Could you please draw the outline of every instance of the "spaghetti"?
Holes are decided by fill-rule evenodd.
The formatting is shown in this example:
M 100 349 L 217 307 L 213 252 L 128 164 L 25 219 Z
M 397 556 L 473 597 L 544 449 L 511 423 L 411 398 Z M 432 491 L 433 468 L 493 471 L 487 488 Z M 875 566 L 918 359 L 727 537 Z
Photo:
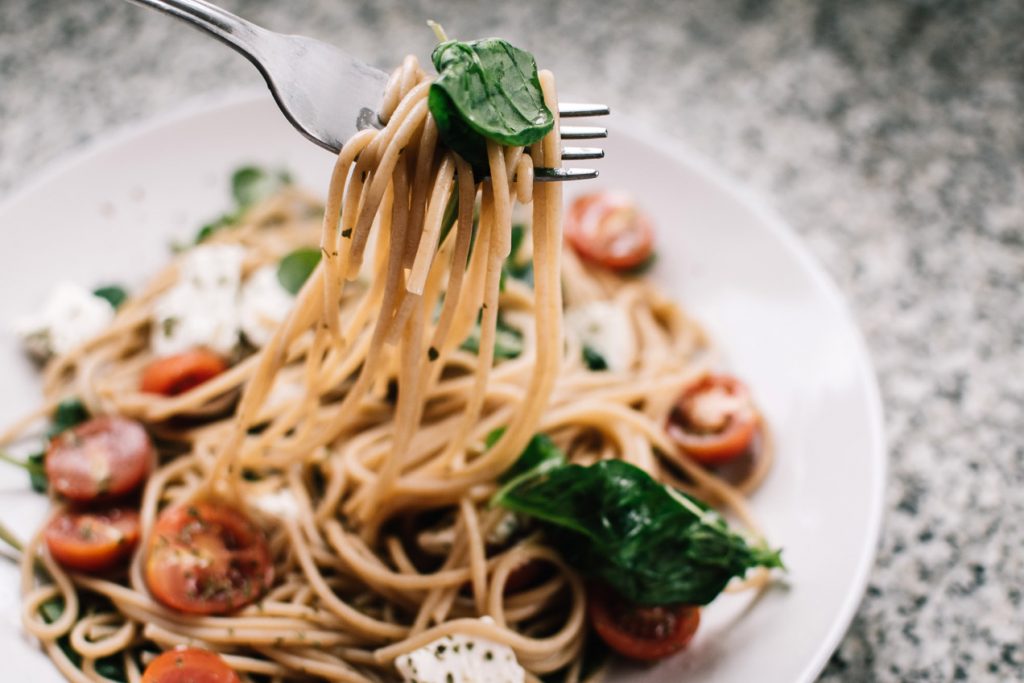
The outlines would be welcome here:
M 319 237 L 322 259 L 268 344 L 218 376 L 174 397 L 140 393 L 138 375 L 155 358 L 147 340 L 155 303 L 179 279 L 180 261 L 171 264 L 121 309 L 110 329 L 46 366 L 44 415 L 63 397 L 79 396 L 91 413 L 122 415 L 142 422 L 159 441 L 165 457 L 146 484 L 141 503 L 142 548 L 146 548 L 161 510 L 193 501 L 222 500 L 243 510 L 266 531 L 275 579 L 261 599 L 231 614 L 195 615 L 172 609 L 150 596 L 141 551 L 124 574 L 96 576 L 66 571 L 46 552 L 41 533 L 28 542 L 22 563 L 23 621 L 68 680 L 78 683 L 109 681 L 111 666 L 134 683 L 154 651 L 187 644 L 215 651 L 247 681 L 316 677 L 352 682 L 392 680 L 395 659 L 449 634 L 475 635 L 512 648 L 530 680 L 559 670 L 570 683 L 584 678 L 582 654 L 587 636 L 585 580 L 530 527 L 502 536 L 510 514 L 487 503 L 535 433 L 544 432 L 577 465 L 619 458 L 714 504 L 728 508 L 756 531 L 744 500 L 771 465 L 768 446 L 739 483 L 726 481 L 678 450 L 664 428 L 682 387 L 692 385 L 714 362 L 701 328 L 647 281 L 604 271 L 563 250 L 560 185 L 532 182 L 532 168 L 560 164 L 558 127 L 527 150 L 487 141 L 488 178 L 478 182 L 469 163 L 442 146 L 426 101 L 431 82 L 411 56 L 391 76 L 379 130 L 365 130 L 346 143 L 336 161 L 319 227 L 316 202 L 290 187 L 245 213 L 236 228 L 218 233 L 210 242 L 244 248 L 246 274 Z M 563 310 L 596 302 L 616 308 L 629 320 L 636 343 L 618 371 L 590 372 L 582 359 L 580 336 L 563 330 Z M 533 206 L 526 248 L 532 266 L 533 285 L 501 274 L 510 256 L 514 200 Z M 517 357 L 495 360 L 496 337 L 510 326 L 523 344 Z M 549 569 L 526 587 L 515 587 L 512 575 L 531 562 Z M 285 513 L 272 514 L 256 502 L 277 495 L 290 501 Z M 541 72 L 544 99 L 556 111 L 553 77 Z M 476 353 L 461 345 L 472 334 L 479 335 Z M 50 621 L 42 608 L 49 602 L 61 607 Z M 446 208 L 458 211 L 448 230 Z M 746 582 L 763 584 L 763 571 Z

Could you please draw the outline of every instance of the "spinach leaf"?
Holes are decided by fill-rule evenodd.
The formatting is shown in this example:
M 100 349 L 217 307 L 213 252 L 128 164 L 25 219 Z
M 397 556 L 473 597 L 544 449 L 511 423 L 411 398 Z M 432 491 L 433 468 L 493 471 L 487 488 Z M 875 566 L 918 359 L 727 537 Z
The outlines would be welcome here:
M 494 357 L 496 361 L 516 358 L 523 352 L 523 342 L 522 333 L 517 329 L 506 324 L 499 315 L 496 325 L 496 330 L 494 350 Z M 479 355 L 481 330 L 478 322 L 470 334 L 459 348 Z
M 118 285 L 109 285 L 94 289 L 93 294 L 108 301 L 114 309 L 118 309 L 128 297 L 127 291 L 122 287 Z
M 271 171 L 255 166 L 246 166 L 238 169 L 233 173 L 231 181 L 232 194 L 239 209 L 245 209 L 271 196 L 292 182 L 290 174 L 284 170 Z
M 582 350 L 583 361 L 590 371 L 603 371 L 608 369 L 608 365 L 604 356 L 592 347 L 584 343 Z
M 51 422 L 46 432 L 46 443 L 66 430 L 74 427 L 89 419 L 90 415 L 82 402 L 76 398 L 68 398 L 58 404 L 51 418 Z M 0 452 L 0 460 L 25 469 L 29 476 L 31 486 L 34 491 L 44 494 L 49 486 L 44 463 L 46 448 L 45 444 L 42 450 L 31 454 L 23 461 L 6 453 Z
M 519 252 L 526 235 L 526 227 L 521 224 L 513 224 L 510 235 L 511 245 L 509 256 L 503 262 L 500 277 L 500 290 L 505 291 L 506 280 L 510 277 L 521 281 L 533 288 L 534 277 L 532 260 L 522 258 Z
M 124 683 L 128 680 L 120 654 L 117 654 L 98 659 L 95 663 L 96 670 L 99 675 L 108 679 Z M 39 605 L 39 611 L 45 622 L 52 623 L 59 619 L 64 609 L 64 603 L 63 598 L 53 598 Z M 74 666 L 81 668 L 82 662 L 81 654 L 71 645 L 69 636 L 65 635 L 56 641 L 65 655 Z M 87 599 L 83 603 L 83 613 L 90 612 L 88 596 L 83 596 Z
M 235 204 L 234 209 L 221 215 L 201 227 L 196 236 L 195 244 L 201 243 L 219 231 L 236 223 L 246 209 L 279 191 L 284 187 L 293 183 L 290 174 L 284 170 L 269 171 L 260 167 L 250 165 L 238 168 L 231 176 L 231 191 Z
M 526 447 L 514 464 L 499 477 L 499 482 L 513 486 L 525 475 L 535 476 L 566 464 L 566 457 L 547 435 L 539 433 L 531 438 Z M 501 437 L 505 433 L 506 427 L 501 427 L 492 431 L 487 437 L 485 441 L 487 448 L 491 448 Z
M 491 139 L 504 145 L 521 146 L 535 143 L 553 128 L 554 117 L 544 101 L 533 55 L 500 39 L 490 38 L 468 42 L 446 40 L 435 47 L 431 57 L 439 76 L 430 87 L 428 106 L 437 124 L 441 140 L 471 164 L 478 175 L 486 175 L 488 166 L 485 139 Z
M 572 565 L 589 576 L 604 581 L 625 598 L 635 603 L 652 605 L 675 603 L 702 605 L 711 602 L 733 577 L 743 576 L 752 567 L 783 567 L 779 551 L 760 546 L 751 546 L 743 537 L 729 529 L 723 518 L 697 501 L 652 479 L 646 472 L 623 461 L 602 461 L 588 467 L 570 464 L 520 478 L 497 493 L 491 502 L 541 521 L 551 541 Z
M 304 247 L 295 250 L 283 257 L 278 266 L 277 275 L 280 284 L 293 295 L 297 295 L 321 260 L 322 252 L 315 248 Z
M 52 417 L 51 424 L 47 432 L 48 437 L 52 438 L 88 420 L 90 416 L 86 408 L 80 399 L 72 397 L 61 401 L 57 406 Z

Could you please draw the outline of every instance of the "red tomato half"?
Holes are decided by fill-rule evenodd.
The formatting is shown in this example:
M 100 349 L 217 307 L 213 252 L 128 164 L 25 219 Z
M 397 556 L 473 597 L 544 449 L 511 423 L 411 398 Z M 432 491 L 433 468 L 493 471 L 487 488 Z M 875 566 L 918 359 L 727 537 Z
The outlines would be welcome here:
M 273 567 L 266 538 L 250 519 L 237 509 L 221 503 L 204 502 L 174 506 L 163 511 L 159 516 L 148 544 L 144 572 L 149 590 L 158 601 L 171 608 L 190 614 L 225 614 L 238 609 L 258 599 L 272 583 Z
M 700 611 L 698 607 L 686 605 L 638 606 L 623 600 L 606 589 L 599 589 L 588 592 L 588 612 L 594 629 L 606 644 L 623 656 L 631 659 L 647 661 L 658 660 L 673 654 L 684 648 L 691 640 L 700 623 Z
M 742 382 L 732 377 L 723 375 L 708 375 L 686 389 L 680 397 L 668 420 L 667 431 L 680 448 L 699 461 L 707 465 L 720 464 L 742 454 L 750 447 L 758 428 L 760 420 L 748 390 Z
M 53 490 L 67 499 L 78 502 L 88 502 L 121 496 L 138 488 L 152 471 L 156 460 L 155 451 L 147 433 L 140 423 L 122 417 L 104 416 L 89 420 L 51 440 L 45 459 L 46 474 Z
M 141 529 L 139 513 L 131 508 L 113 508 L 102 512 L 64 512 L 54 517 L 46 527 L 44 537 L 51 556 L 60 564 L 70 570 L 94 573 L 100 573 L 114 568 L 123 563 L 130 557 L 138 543 Z
M 184 393 L 222 373 L 227 369 L 228 365 L 221 357 L 205 349 L 194 349 L 186 352 L 158 359 L 149 364 L 143 371 L 140 386 L 142 392 L 173 396 Z
M 630 199 L 621 195 L 605 192 L 599 192 L 578 197 L 570 207 L 565 222 L 565 237 L 582 258 L 613 270 L 628 270 L 643 264 L 653 253 L 654 232 L 650 219 L 638 210 Z
M 240 679 L 236 672 L 218 655 L 210 651 L 194 648 L 183 648 L 164 652 L 152 661 L 146 668 L 142 676 L 142 683 L 240 683 Z

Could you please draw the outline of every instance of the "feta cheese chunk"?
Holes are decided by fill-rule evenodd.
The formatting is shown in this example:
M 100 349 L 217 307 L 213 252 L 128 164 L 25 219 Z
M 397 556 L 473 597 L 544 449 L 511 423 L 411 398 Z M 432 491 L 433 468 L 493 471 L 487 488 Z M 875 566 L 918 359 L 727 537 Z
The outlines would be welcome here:
M 288 315 L 295 302 L 295 297 L 281 285 L 277 274 L 278 266 L 275 264 L 262 267 L 250 276 L 245 282 L 242 288 L 239 316 L 241 330 L 250 344 L 258 348 L 262 347 L 269 343 L 275 331 Z
M 297 519 L 300 513 L 298 502 L 290 490 L 286 489 L 282 489 L 266 493 L 250 498 L 250 503 L 263 512 L 280 518 L 291 519 Z
M 577 337 L 583 345 L 590 347 L 604 358 L 609 370 L 614 371 L 625 371 L 632 365 L 636 352 L 636 341 L 632 322 L 625 310 L 604 302 L 592 302 L 587 304 L 570 308 L 565 315 L 566 330 Z
M 162 297 L 155 302 L 151 346 L 157 356 L 166 356 L 184 352 L 197 347 L 204 347 L 223 355 L 230 354 L 239 341 L 239 323 L 238 304 L 244 249 L 234 245 L 207 245 L 194 248 L 180 261 L 178 282 Z
M 68 352 L 109 327 L 115 315 L 115 309 L 106 299 L 96 296 L 86 289 L 70 282 L 60 282 L 54 287 L 40 311 L 15 321 L 15 332 L 22 340 L 30 354 L 42 360 Z
M 525 679 L 524 669 L 519 665 L 511 648 L 483 638 L 454 634 L 439 639 L 419 649 L 397 658 L 395 664 L 405 683 L 523 683 Z M 493 623 L 487 616 L 480 620 Z

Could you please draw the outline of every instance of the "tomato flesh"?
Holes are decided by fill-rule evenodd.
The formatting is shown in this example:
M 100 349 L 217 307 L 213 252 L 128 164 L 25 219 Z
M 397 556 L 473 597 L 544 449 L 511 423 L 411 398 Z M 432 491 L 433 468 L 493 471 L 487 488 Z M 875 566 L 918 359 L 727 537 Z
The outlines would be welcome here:
M 748 390 L 742 382 L 730 376 L 709 374 L 686 389 L 680 397 L 668 421 L 667 432 L 681 449 L 700 462 L 707 465 L 723 464 L 748 451 L 760 426 L 760 420 Z
M 654 231 L 650 219 L 636 208 L 632 200 L 622 195 L 605 192 L 598 192 L 580 197 L 573 202 L 566 216 L 565 237 L 583 259 L 613 270 L 622 271 L 636 268 L 648 260 L 653 253 Z
M 120 497 L 137 489 L 149 475 L 155 465 L 156 453 L 147 433 L 140 423 L 125 418 L 113 416 L 102 416 L 89 420 L 51 440 L 45 459 L 46 474 L 54 492 L 72 501 L 89 502 Z
M 198 386 L 224 372 L 228 366 L 224 359 L 209 350 L 199 348 L 153 361 L 143 371 L 140 386 L 142 392 L 171 396 L 182 394 Z
M 44 532 L 44 538 L 50 555 L 60 564 L 70 570 L 92 573 L 101 573 L 113 569 L 128 560 L 138 544 L 141 530 L 139 513 L 131 508 L 113 508 L 102 512 L 64 512 L 57 515 L 49 522 Z
M 238 674 L 219 656 L 212 652 L 196 648 L 182 648 L 164 652 L 153 660 L 146 668 L 141 679 L 142 683 L 241 683 Z
M 691 640 L 699 625 L 701 612 L 697 606 L 683 605 L 639 606 L 628 602 L 606 589 L 591 590 L 588 596 L 588 613 L 594 629 L 606 644 L 622 656 L 635 660 L 650 661 L 662 659 L 683 649 Z
M 144 572 L 149 590 L 158 601 L 171 608 L 190 614 L 226 614 L 257 600 L 273 582 L 273 568 L 269 548 L 262 532 L 240 511 L 224 503 L 202 502 L 171 507 L 160 514 L 148 544 Z

